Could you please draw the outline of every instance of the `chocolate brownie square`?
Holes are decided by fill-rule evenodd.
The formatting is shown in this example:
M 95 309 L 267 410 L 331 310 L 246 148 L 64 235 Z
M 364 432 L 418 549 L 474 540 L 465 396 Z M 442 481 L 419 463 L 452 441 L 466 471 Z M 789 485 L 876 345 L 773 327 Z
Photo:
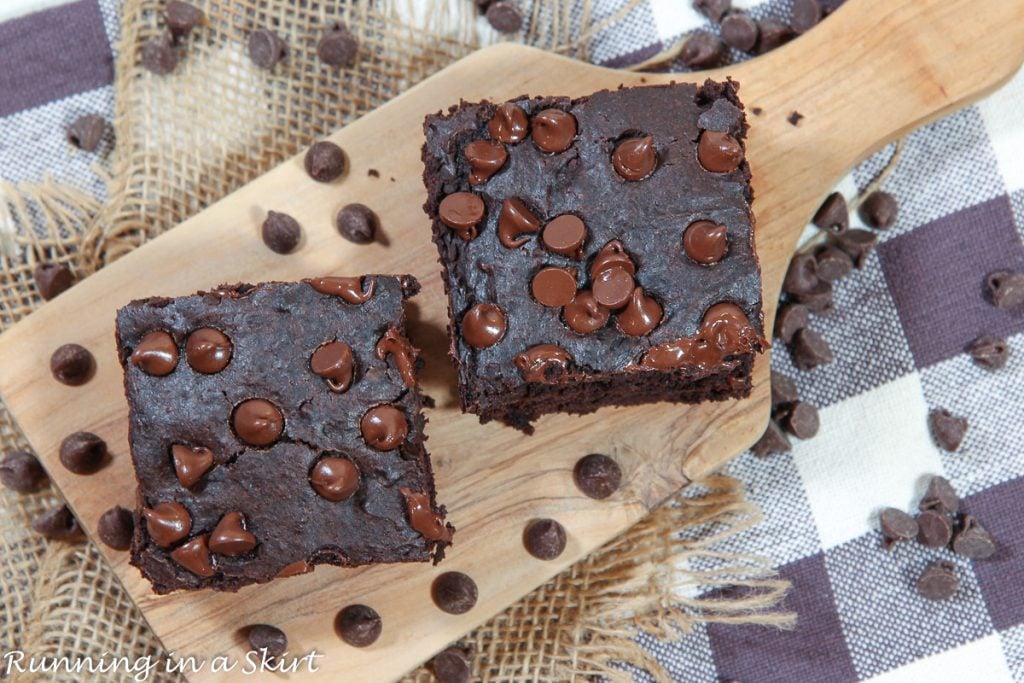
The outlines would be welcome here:
M 695 402 L 743 397 L 750 392 L 753 357 L 766 347 L 762 327 L 760 270 L 754 247 L 750 178 L 744 145 L 747 126 L 734 81 L 679 84 L 602 91 L 573 101 L 565 97 L 522 97 L 506 103 L 466 103 L 426 118 L 423 154 L 427 204 L 449 302 L 451 355 L 457 368 L 462 409 L 527 430 L 538 416 L 551 412 L 588 413 L 602 406 L 666 401 Z
M 403 302 L 420 288 L 413 277 L 372 275 L 352 278 L 318 278 L 296 283 L 238 284 L 179 298 L 153 298 L 131 302 L 117 313 L 117 341 L 129 408 L 131 453 L 138 484 L 136 523 L 130 557 L 159 594 L 179 589 L 235 590 L 244 585 L 312 571 L 316 564 L 352 566 L 389 562 L 440 560 L 454 530 L 443 521 L 445 509 L 436 505 L 431 465 L 424 443 L 422 400 L 416 385 L 417 352 L 405 338 Z

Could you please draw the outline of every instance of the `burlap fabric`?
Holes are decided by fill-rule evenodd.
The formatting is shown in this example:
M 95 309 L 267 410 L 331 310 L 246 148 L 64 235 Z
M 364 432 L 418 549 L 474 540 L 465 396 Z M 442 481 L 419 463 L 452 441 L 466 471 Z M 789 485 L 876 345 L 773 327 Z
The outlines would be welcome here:
M 209 0 L 203 4 L 210 24 L 194 34 L 173 81 L 152 75 L 138 65 L 141 44 L 160 33 L 161 0 L 126 0 L 117 59 L 115 149 L 97 164 L 109 181 L 106 203 L 49 181 L 33 186 L 0 185 L 0 330 L 9 326 L 41 304 L 30 275 L 39 259 L 65 261 L 81 278 L 168 229 L 292 155 L 312 141 L 376 107 L 437 70 L 499 36 L 479 26 L 473 2 L 418 3 L 413 0 L 356 3 L 280 0 Z M 601 673 L 618 679 L 630 676 L 622 662 L 648 671 L 658 680 L 669 680 L 667 672 L 633 640 L 638 627 L 668 639 L 681 635 L 698 620 L 788 625 L 789 615 L 772 610 L 787 588 L 764 559 L 716 552 L 717 542 L 758 522 L 759 514 L 735 481 L 719 476 L 678 496 L 627 534 L 528 596 L 461 642 L 474 653 L 475 675 L 481 680 L 561 681 Z M 94 546 L 45 542 L 29 529 L 29 520 L 59 499 L 53 491 L 22 497 L 4 490 L 0 496 L 0 649 L 47 656 L 160 655 L 160 644 Z M 526 3 L 527 43 L 586 59 L 591 38 L 629 14 L 630 6 L 598 18 L 587 1 Z M 315 64 L 315 43 L 324 26 L 334 19 L 344 20 L 363 46 L 356 67 L 337 73 Z M 244 53 L 245 35 L 255 27 L 271 26 L 290 39 L 291 57 L 269 74 L 254 68 Z M 4 406 L 0 406 L 0 450 L 27 446 Z M 737 587 L 713 597 L 694 598 L 702 589 Z M 411 672 L 409 680 L 428 680 L 428 671 Z M 96 680 L 116 680 L 105 673 Z

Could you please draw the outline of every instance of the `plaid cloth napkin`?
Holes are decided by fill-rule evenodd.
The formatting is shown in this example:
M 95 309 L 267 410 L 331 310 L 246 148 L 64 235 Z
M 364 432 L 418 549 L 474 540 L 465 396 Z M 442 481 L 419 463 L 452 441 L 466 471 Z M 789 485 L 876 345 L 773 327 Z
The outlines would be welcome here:
M 799 615 L 795 631 L 781 631 L 755 626 L 710 625 L 671 643 L 641 635 L 640 640 L 680 681 L 806 682 L 879 681 L 1024 681 L 1024 311 L 1007 312 L 989 305 L 983 294 L 985 275 L 998 269 L 1024 269 L 1024 119 L 1024 73 L 989 99 L 908 136 L 898 165 L 882 187 L 899 199 L 900 214 L 864 267 L 836 284 L 836 311 L 812 321 L 835 350 L 836 362 L 809 372 L 796 371 L 781 344 L 773 356 L 774 368 L 796 379 L 802 398 L 821 408 L 821 430 L 814 440 L 794 443 L 793 452 L 760 460 L 747 452 L 726 469 L 748 485 L 751 497 L 765 509 L 766 522 L 729 541 L 726 550 L 772 556 L 794 586 L 786 605 Z M 111 46 L 117 33 L 116 0 L 5 0 L 0 28 L 0 178 L 8 181 L 39 180 L 45 172 L 103 198 L 103 186 L 87 155 L 69 152 L 63 128 L 81 113 L 113 114 Z M 946 475 L 964 499 L 963 506 L 995 536 L 1000 548 L 993 558 L 973 562 L 943 551 L 903 542 L 889 553 L 882 548 L 876 513 L 885 506 L 914 510 L 928 477 Z M 715 30 L 684 0 L 643 0 L 620 22 L 602 31 L 593 44 L 592 59 L 608 66 L 624 66 L 645 60 L 697 26 Z M 954 562 L 962 586 L 950 600 L 931 603 L 918 595 L 914 585 L 923 568 L 935 558 Z M 930 437 L 926 414 L 939 406 L 970 419 L 963 445 L 954 454 L 941 450 Z M 980 334 L 1004 335 L 1011 348 L 1008 366 L 995 372 L 974 365 L 964 348 Z M 891 148 L 864 162 L 837 188 L 851 199 L 873 179 L 891 156 Z M 733 2 L 755 16 L 787 17 L 791 0 Z M 592 6 L 597 19 L 615 14 L 624 0 L 596 0 Z M 34 2 L 59 6 L 13 19 L 14 6 Z

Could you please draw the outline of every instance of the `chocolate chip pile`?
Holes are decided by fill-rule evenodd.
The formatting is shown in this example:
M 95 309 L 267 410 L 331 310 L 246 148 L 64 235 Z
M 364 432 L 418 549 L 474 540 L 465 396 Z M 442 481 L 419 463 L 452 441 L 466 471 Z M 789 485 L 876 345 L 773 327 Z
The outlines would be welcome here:
M 972 560 L 988 559 L 996 553 L 997 545 L 991 534 L 971 515 L 961 510 L 960 499 L 948 480 L 940 476 L 934 476 L 930 480 L 926 491 L 918 506 L 916 517 L 896 508 L 886 508 L 880 512 L 879 519 L 883 546 L 891 551 L 899 542 L 913 540 L 928 548 L 948 548 L 959 555 Z M 928 565 L 917 581 L 917 590 L 922 597 L 935 601 L 947 599 L 955 593 L 959 586 L 954 565 L 948 561 L 938 560 Z

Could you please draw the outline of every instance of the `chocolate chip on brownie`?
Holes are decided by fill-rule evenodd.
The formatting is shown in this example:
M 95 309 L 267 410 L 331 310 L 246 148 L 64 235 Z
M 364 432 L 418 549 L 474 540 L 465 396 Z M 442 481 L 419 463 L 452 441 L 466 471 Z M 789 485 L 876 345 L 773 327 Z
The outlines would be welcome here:
M 990 299 L 993 304 L 1002 309 L 1013 309 L 1024 303 L 1024 273 L 1009 271 L 999 271 L 991 273 L 987 278 L 986 283 Z
M 107 510 L 100 518 L 97 529 L 98 535 L 103 543 L 115 550 L 125 551 L 129 549 L 134 531 L 134 518 L 131 511 L 120 506 L 116 506 Z
M 523 539 L 524 545 L 528 552 L 534 557 L 541 560 L 552 560 L 561 555 L 565 548 L 567 542 L 565 529 L 560 523 L 552 519 L 538 519 L 529 523 L 524 530 Z
M 975 518 L 970 515 L 963 515 L 957 532 L 952 545 L 953 550 L 958 554 L 973 559 L 986 559 L 995 554 L 997 547 L 994 539 L 990 533 L 979 524 Z
M 969 351 L 972 358 L 977 365 L 990 369 L 1000 369 L 1006 365 L 1009 355 L 1009 347 L 1005 339 L 989 335 L 983 335 L 974 340 L 970 346 Z
M 950 542 L 952 535 L 952 524 L 948 516 L 936 510 L 926 510 L 917 515 L 916 519 L 919 529 L 917 538 L 918 542 L 927 547 L 938 548 L 945 546 Z
M 951 452 L 956 451 L 963 439 L 968 428 L 968 420 L 963 417 L 955 416 L 945 409 L 932 409 L 929 414 L 929 425 L 931 433 L 936 443 L 945 450 Z
M 286 634 L 280 628 L 267 624 L 256 624 L 247 628 L 247 639 L 251 649 L 264 655 L 268 660 L 281 657 L 287 651 L 288 641 Z
M 103 138 L 107 125 L 105 119 L 98 115 L 91 114 L 78 117 L 67 129 L 67 139 L 74 146 L 85 151 L 92 152 L 97 150 Z
M 263 69 L 270 70 L 280 62 L 287 58 L 289 51 L 286 42 L 276 33 L 269 29 L 261 28 L 253 31 L 249 34 L 247 42 L 248 54 L 253 63 Z
M 93 474 L 103 467 L 107 459 L 108 451 L 106 443 L 98 436 L 89 432 L 81 431 L 70 434 L 62 441 L 59 453 L 61 463 L 71 472 L 82 475 Z
M 945 600 L 953 595 L 959 589 L 959 581 L 956 575 L 955 566 L 947 561 L 937 560 L 928 565 L 917 582 L 917 589 L 920 595 L 928 600 L 937 601 Z
M 382 630 L 382 621 L 380 615 L 371 607 L 360 604 L 354 604 L 343 608 L 338 614 L 335 621 L 336 632 L 343 641 L 355 647 L 366 647 L 373 644 L 379 637 Z
M 833 192 L 823 202 L 812 218 L 812 223 L 817 227 L 834 235 L 838 235 L 847 231 L 849 227 L 849 212 L 847 203 L 843 195 L 839 192 Z
M 474 580 L 464 573 L 451 571 L 443 573 L 436 578 L 432 584 L 431 589 L 432 599 L 437 607 L 446 613 L 456 615 L 463 614 L 471 610 L 476 604 L 478 597 L 478 589 Z
M 46 474 L 38 460 L 33 454 L 23 450 L 17 450 L 7 454 L 0 462 L 0 483 L 11 490 L 21 493 L 31 493 L 40 489 L 47 479 Z
M 773 454 L 788 452 L 792 449 L 788 438 L 776 421 L 773 418 L 768 424 L 765 432 L 762 436 L 752 447 L 752 452 L 759 457 L 766 457 Z
M 722 39 L 726 45 L 743 52 L 751 52 L 757 44 L 759 33 L 757 24 L 746 12 L 730 12 L 721 22 L 720 28 Z
M 79 386 L 89 381 L 95 373 L 96 366 L 93 354 L 80 345 L 71 343 L 62 345 L 55 350 L 50 359 L 50 369 L 53 377 L 63 384 L 70 386 Z
M 830 347 L 822 336 L 808 327 L 795 333 L 790 349 L 793 363 L 798 369 L 809 370 L 832 362 L 834 357 Z
M 320 60 L 326 64 L 338 67 L 351 67 L 355 62 L 359 46 L 359 41 L 349 30 L 343 22 L 334 22 L 327 30 L 321 38 L 317 47 L 317 54 Z
M 37 290 L 42 298 L 48 301 L 69 288 L 73 283 L 73 276 L 70 270 L 66 265 L 52 262 L 40 262 L 34 270 L 34 278 Z
M 881 511 L 879 519 L 883 537 L 883 545 L 887 550 L 892 548 L 896 542 L 917 538 L 919 531 L 919 527 L 917 522 L 912 516 L 901 510 L 889 507 Z
M 609 497 L 621 486 L 622 472 L 620 467 L 616 461 L 606 455 L 594 453 L 581 458 L 575 465 L 573 475 L 575 484 L 580 491 L 590 498 L 601 500 Z
M 809 311 L 807 307 L 798 303 L 786 303 L 779 306 L 776 317 L 774 329 L 774 336 L 780 339 L 787 344 L 791 343 L 796 333 L 809 325 Z
M 298 221 L 288 214 L 273 211 L 269 211 L 261 227 L 261 235 L 264 242 L 273 252 L 280 254 L 287 254 L 294 250 L 301 240 L 302 231 Z
M 34 518 L 31 523 L 33 530 L 50 540 L 71 541 L 76 541 L 81 539 L 83 535 L 80 525 L 67 505 L 58 505 Z
M 701 69 L 712 68 L 721 64 L 726 54 L 725 44 L 716 36 L 708 32 L 698 31 L 693 34 L 684 44 L 680 53 L 680 57 L 685 65 L 693 69 Z
M 895 222 L 898 215 L 898 205 L 894 196 L 887 192 L 881 191 L 874 191 L 863 199 L 858 208 L 858 213 L 862 220 L 870 227 L 883 230 L 891 227 Z

